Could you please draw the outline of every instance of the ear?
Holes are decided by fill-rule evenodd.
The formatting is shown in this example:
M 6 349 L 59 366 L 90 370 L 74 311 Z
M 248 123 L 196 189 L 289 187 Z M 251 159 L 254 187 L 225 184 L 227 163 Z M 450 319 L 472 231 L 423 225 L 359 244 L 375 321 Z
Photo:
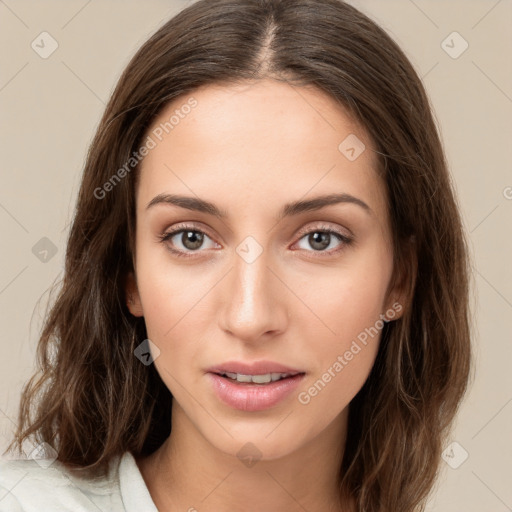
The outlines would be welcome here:
M 399 268 L 397 268 L 394 277 L 390 283 L 387 294 L 385 314 L 388 320 L 391 321 L 401 318 L 404 314 L 411 306 L 416 279 L 417 271 L 417 262 L 415 246 L 415 237 L 411 236 L 405 243 L 403 261 L 399 263 Z
M 133 272 L 129 272 L 125 279 L 125 291 L 126 303 L 129 310 L 134 316 L 139 317 L 143 317 L 144 315 L 139 293 L 135 277 Z

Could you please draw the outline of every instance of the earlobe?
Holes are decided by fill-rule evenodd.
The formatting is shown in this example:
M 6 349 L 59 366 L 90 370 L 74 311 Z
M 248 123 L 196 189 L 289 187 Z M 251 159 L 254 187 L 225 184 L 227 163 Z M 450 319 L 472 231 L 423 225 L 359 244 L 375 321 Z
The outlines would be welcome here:
M 125 284 L 125 290 L 126 304 L 131 314 L 137 317 L 141 317 L 144 316 L 137 285 L 135 277 L 133 272 L 129 272 L 126 277 Z
M 398 271 L 397 278 L 394 285 L 388 294 L 389 300 L 387 304 L 386 316 L 389 321 L 396 320 L 402 317 L 410 306 L 413 296 L 416 280 L 417 271 L 415 247 L 415 236 L 409 238 L 404 256 L 405 262 Z
M 390 322 L 398 319 L 402 317 L 405 309 L 404 306 L 404 302 L 400 300 L 392 300 L 389 306 L 384 313 L 386 322 Z
M 386 303 L 387 308 L 385 314 L 388 322 L 396 320 L 402 317 L 409 306 L 409 302 L 411 298 L 410 294 L 412 289 L 411 284 L 410 275 L 402 273 L 399 277 L 398 281 L 388 295 L 388 299 Z

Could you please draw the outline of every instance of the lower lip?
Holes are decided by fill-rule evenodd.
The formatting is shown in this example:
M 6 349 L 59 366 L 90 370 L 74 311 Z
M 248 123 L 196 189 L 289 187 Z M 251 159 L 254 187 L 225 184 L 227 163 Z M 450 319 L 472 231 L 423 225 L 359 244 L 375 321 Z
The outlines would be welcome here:
M 213 385 L 214 390 L 221 401 L 230 406 L 236 409 L 244 411 L 258 411 L 267 409 L 277 404 L 295 390 L 305 375 L 301 374 L 265 384 L 243 384 L 231 379 L 212 373 L 208 373 Z

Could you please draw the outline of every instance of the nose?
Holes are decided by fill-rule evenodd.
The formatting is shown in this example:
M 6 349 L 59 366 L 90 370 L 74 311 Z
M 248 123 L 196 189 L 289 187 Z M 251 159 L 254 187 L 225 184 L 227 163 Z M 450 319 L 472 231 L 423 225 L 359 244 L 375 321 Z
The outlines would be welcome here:
M 225 295 L 220 316 L 221 328 L 237 339 L 250 343 L 257 343 L 284 332 L 287 326 L 288 318 L 286 302 L 286 288 L 278 274 L 263 252 L 256 260 L 249 263 L 236 254 L 234 261 L 234 266 L 227 277 L 223 291 Z

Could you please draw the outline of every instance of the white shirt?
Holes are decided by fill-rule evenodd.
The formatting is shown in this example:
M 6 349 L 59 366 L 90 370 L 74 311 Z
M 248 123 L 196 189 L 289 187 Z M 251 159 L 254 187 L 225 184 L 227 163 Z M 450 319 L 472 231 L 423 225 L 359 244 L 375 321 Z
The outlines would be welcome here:
M 59 461 L 55 460 L 47 468 L 41 460 L 28 459 L 8 460 L 0 458 L 0 512 L 158 512 L 133 456 L 130 452 L 125 452 L 122 456 L 111 460 L 107 477 L 90 479 L 70 473 Z

